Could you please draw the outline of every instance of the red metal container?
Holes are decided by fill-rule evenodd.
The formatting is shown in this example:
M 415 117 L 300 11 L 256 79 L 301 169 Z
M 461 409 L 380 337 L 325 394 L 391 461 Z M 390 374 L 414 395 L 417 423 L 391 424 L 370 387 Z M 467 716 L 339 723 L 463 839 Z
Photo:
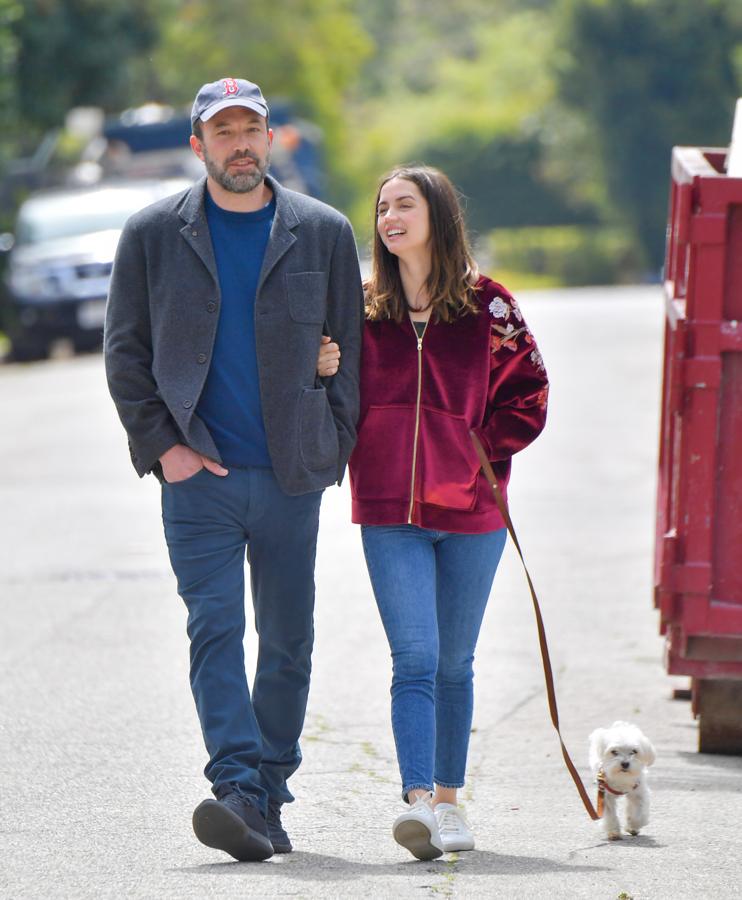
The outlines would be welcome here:
M 672 157 L 672 181 L 666 257 L 666 320 L 655 560 L 655 604 L 660 612 L 660 631 L 666 635 L 666 663 L 669 674 L 692 675 L 694 713 L 700 718 L 700 751 L 742 754 L 742 179 L 724 176 L 725 150 L 676 147 Z

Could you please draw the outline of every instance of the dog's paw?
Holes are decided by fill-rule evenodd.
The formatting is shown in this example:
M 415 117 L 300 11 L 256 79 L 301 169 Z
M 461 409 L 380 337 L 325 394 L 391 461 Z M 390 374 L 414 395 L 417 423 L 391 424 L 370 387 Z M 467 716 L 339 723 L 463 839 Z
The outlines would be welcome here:
M 606 836 L 608 840 L 615 841 L 622 840 L 622 834 L 619 832 L 606 832 Z
M 625 822 L 625 831 L 634 836 L 638 835 L 642 828 L 648 825 L 648 817 L 634 816 L 628 816 Z

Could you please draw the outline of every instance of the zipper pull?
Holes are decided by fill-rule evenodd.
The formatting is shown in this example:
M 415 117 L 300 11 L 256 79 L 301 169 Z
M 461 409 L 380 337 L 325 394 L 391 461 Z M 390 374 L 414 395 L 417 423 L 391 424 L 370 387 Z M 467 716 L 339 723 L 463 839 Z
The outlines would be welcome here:
M 417 347 L 418 351 L 421 351 L 422 347 L 422 338 L 420 337 L 418 337 L 417 343 Z

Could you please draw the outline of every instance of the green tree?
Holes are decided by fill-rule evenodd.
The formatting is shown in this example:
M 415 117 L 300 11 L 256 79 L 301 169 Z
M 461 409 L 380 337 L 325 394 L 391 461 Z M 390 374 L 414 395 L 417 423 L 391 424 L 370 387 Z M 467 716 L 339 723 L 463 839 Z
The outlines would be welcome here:
M 15 24 L 22 14 L 21 5 L 15 0 L 0 0 L 0 134 L 4 135 L 0 143 L 0 164 L 6 159 L 12 146 L 11 135 L 15 125 L 15 68 L 18 51 L 18 43 L 14 30 Z
M 167 0 L 163 40 L 155 56 L 154 69 L 161 93 L 169 102 L 188 103 L 200 84 L 226 75 L 251 78 L 260 84 L 269 102 L 281 98 L 290 101 L 297 112 L 318 124 L 325 134 L 325 151 L 331 172 L 336 176 L 330 183 L 331 198 L 336 202 L 346 202 L 351 187 L 346 174 L 346 163 L 355 139 L 347 127 L 346 109 L 356 90 L 363 61 L 371 50 L 371 43 L 354 12 L 352 0 L 256 0 L 248 4 L 241 0 L 222 0 L 216 13 L 211 0 Z
M 663 251 L 671 149 L 674 144 L 701 145 L 728 144 L 735 99 L 741 87 L 734 65 L 735 50 L 741 39 L 740 21 L 731 0 L 699 0 L 693 3 L 669 0 L 565 0 L 560 8 L 562 53 L 556 64 L 560 94 L 581 142 L 571 159 L 583 164 L 585 178 L 602 178 L 605 186 L 604 199 L 615 217 L 627 224 L 646 253 L 649 266 L 659 268 Z
M 360 111 L 358 130 L 365 134 L 356 151 L 360 182 L 367 186 L 360 193 L 355 219 L 360 222 L 363 208 L 368 219 L 368 197 L 381 171 L 397 163 L 412 159 L 441 167 L 466 196 L 467 222 L 474 231 L 483 232 L 495 227 L 575 222 L 595 219 L 585 202 L 573 202 L 558 180 L 549 178 L 546 159 L 550 143 L 550 112 L 556 91 L 548 63 L 554 51 L 554 35 L 550 15 L 540 10 L 527 10 L 507 15 L 500 4 L 499 15 L 477 16 L 478 2 L 471 0 L 470 17 L 462 23 L 455 52 L 443 29 L 438 32 L 437 43 L 415 45 L 413 21 L 395 29 L 402 44 L 385 50 L 391 71 L 385 91 L 378 97 L 367 97 Z M 424 78 L 413 74 L 426 52 L 428 62 Z M 405 64 L 395 62 L 401 56 L 413 73 L 405 77 Z M 442 23 L 451 29 L 451 21 L 443 16 Z
M 456 4 L 447 0 L 376 0 L 372 3 L 357 0 L 358 14 L 363 25 L 374 41 L 375 49 L 364 68 L 361 92 L 364 97 L 372 98 L 380 94 L 389 95 L 392 103 L 400 90 L 424 93 L 437 88 L 439 64 L 444 60 L 469 58 L 477 54 L 477 35 L 482 26 L 503 18 L 507 0 L 457 0 Z
M 74 106 L 95 105 L 110 111 L 121 109 L 140 99 L 132 93 L 132 60 L 152 47 L 158 35 L 151 3 L 147 0 L 24 0 L 21 14 L 11 27 L 17 46 L 14 84 L 15 106 L 24 123 L 35 133 L 61 124 L 68 109 Z

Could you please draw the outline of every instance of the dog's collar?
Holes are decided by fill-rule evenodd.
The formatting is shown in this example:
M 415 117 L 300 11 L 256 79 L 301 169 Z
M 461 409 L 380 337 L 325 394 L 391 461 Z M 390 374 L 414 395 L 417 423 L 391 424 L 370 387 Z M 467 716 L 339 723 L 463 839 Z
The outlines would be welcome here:
M 616 796 L 622 796 L 637 788 L 639 783 L 637 782 L 627 791 L 621 791 L 614 789 L 607 783 L 603 769 L 601 768 L 598 772 L 596 777 L 599 792 L 603 793 L 608 792 Z
M 631 790 L 635 790 L 639 785 L 638 781 L 627 791 L 621 791 L 613 789 L 606 781 L 604 770 L 601 768 L 597 771 L 596 779 L 598 786 L 597 811 L 598 817 L 602 819 L 604 807 L 604 799 L 606 791 L 615 796 L 622 796 L 628 794 Z

